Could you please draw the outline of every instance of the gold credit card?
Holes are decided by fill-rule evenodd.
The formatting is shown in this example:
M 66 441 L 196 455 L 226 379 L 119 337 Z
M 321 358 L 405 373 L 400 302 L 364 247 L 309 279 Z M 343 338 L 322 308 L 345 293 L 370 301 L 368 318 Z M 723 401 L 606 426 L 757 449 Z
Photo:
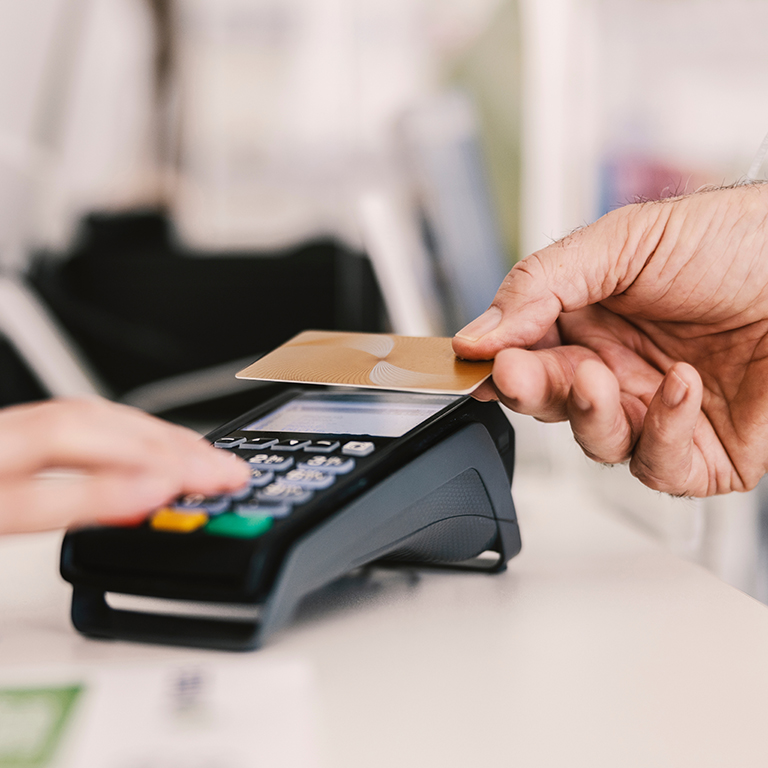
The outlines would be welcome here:
M 380 334 L 316 331 L 304 331 L 237 374 L 237 378 L 243 379 L 370 388 L 436 394 L 470 394 L 491 374 L 492 361 L 465 361 L 454 355 L 450 338 L 414 337 Z

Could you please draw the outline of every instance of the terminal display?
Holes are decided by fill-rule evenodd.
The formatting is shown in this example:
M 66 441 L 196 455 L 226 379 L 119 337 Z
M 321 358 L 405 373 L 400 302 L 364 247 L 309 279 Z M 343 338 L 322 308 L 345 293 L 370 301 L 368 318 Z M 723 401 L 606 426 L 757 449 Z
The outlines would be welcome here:
M 379 393 L 306 393 L 295 398 L 241 429 L 245 431 L 256 431 L 366 435 L 385 437 L 400 437 L 456 400 L 461 396 L 440 396 Z

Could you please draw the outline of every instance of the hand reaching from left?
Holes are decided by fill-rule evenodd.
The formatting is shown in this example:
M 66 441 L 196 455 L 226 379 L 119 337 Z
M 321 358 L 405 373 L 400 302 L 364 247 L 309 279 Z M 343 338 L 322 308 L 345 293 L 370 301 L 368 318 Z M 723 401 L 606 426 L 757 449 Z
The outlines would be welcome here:
M 135 409 L 101 400 L 71 399 L 0 409 L 0 533 L 41 530 L 92 522 L 120 522 L 143 516 L 180 494 L 194 492 L 209 495 L 236 489 L 248 481 L 247 465 L 226 453 L 211 447 L 193 431 L 164 422 Z

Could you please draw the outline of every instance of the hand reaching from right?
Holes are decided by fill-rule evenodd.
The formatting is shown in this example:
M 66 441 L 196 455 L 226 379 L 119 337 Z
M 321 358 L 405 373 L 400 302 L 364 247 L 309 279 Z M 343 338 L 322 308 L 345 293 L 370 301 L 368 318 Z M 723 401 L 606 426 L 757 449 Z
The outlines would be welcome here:
M 701 496 L 753 488 L 768 467 L 768 184 L 702 192 L 659 202 L 626 206 L 514 265 L 488 311 L 454 337 L 455 353 L 467 359 L 495 359 L 492 381 L 475 394 L 482 399 L 497 398 L 513 409 L 545 421 L 569 420 L 577 440 L 592 459 L 609 463 L 629 461 L 631 471 L 649 487 L 675 494 Z

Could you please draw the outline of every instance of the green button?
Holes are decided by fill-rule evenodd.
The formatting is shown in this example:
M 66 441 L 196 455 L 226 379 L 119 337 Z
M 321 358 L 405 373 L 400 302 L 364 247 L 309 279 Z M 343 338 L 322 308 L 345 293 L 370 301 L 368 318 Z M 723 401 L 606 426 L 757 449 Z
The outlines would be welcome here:
M 233 514 L 224 514 L 211 520 L 205 528 L 206 532 L 210 534 L 242 538 L 255 538 L 265 533 L 272 527 L 273 519 L 268 516 L 241 516 Z

